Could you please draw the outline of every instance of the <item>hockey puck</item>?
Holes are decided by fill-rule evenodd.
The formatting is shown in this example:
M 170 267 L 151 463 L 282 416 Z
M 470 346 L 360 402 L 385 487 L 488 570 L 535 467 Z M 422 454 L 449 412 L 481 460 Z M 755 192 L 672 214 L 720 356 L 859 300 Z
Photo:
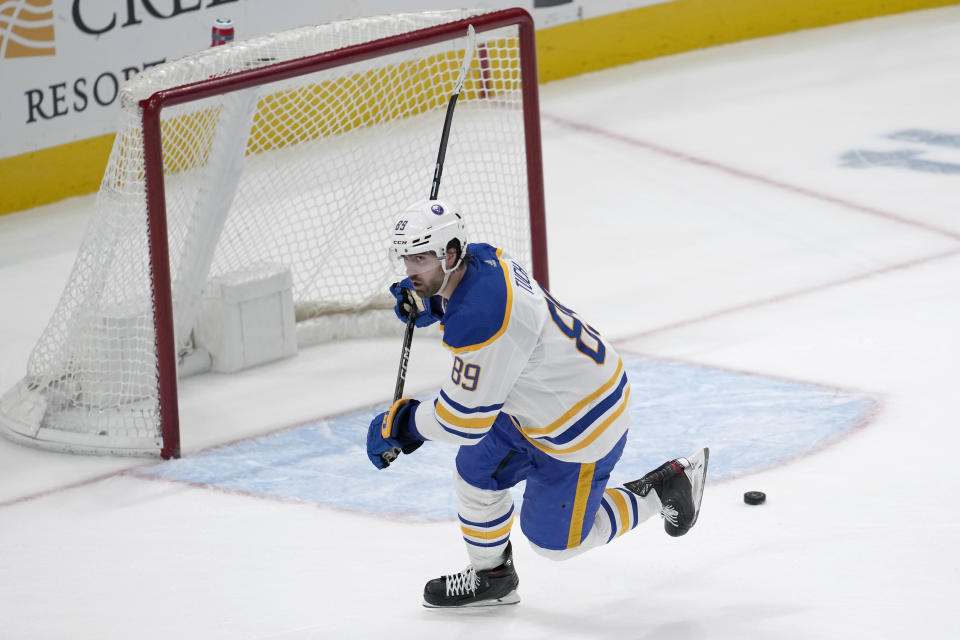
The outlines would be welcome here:
M 766 498 L 765 493 L 758 491 L 749 491 L 744 494 L 743 499 L 746 504 L 753 505 L 759 505 L 764 503 Z

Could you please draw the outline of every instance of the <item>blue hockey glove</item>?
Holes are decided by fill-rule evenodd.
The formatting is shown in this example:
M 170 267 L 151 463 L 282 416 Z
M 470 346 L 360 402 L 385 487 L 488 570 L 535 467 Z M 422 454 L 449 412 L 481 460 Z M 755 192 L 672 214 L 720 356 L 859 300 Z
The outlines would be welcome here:
M 395 448 L 399 448 L 404 454 L 410 454 L 422 445 L 424 440 L 416 430 L 413 424 L 414 420 L 414 411 L 419 404 L 417 400 L 402 398 L 395 402 L 389 411 L 380 414 L 373 419 L 368 427 L 367 442 L 367 455 L 375 467 L 382 469 L 389 465 L 389 461 L 384 460 L 383 454 Z
M 435 315 L 431 312 L 429 300 L 425 301 L 426 309 L 418 312 L 415 300 L 415 294 L 412 283 L 408 277 L 402 281 L 391 285 L 389 289 L 396 299 L 395 314 L 405 323 L 411 310 L 417 313 L 415 323 L 415 327 L 425 327 L 430 325 L 439 320 L 440 316 Z

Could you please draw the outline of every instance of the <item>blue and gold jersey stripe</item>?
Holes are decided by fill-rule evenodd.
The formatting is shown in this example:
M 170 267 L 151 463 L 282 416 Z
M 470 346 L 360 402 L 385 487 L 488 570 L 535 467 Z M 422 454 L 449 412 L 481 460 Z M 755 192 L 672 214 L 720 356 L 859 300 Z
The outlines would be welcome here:
M 605 433 L 608 428 L 623 414 L 629 403 L 630 388 L 628 384 L 621 400 L 602 422 L 588 431 L 586 437 L 569 446 L 545 446 L 540 439 L 535 439 L 523 434 L 531 444 L 546 453 L 556 455 L 571 454 L 582 450 L 592 444 Z
M 606 396 L 579 419 L 567 427 L 562 433 L 554 437 L 544 436 L 542 440 L 550 442 L 555 445 L 562 446 L 574 440 L 596 423 L 598 419 L 609 411 L 618 403 L 627 391 L 628 383 L 626 375 L 622 375 L 619 383 L 615 390 Z
M 620 418 L 629 405 L 630 384 L 623 368 L 622 360 L 618 360 L 618 365 L 613 375 L 602 385 L 573 406 L 558 419 L 543 427 L 525 427 L 514 419 L 514 423 L 528 441 L 540 450 L 553 455 L 560 455 L 576 453 L 588 447 L 602 437 L 610 426 Z
M 497 418 L 503 403 L 474 407 L 468 407 L 451 399 L 445 392 L 441 391 L 434 404 L 436 420 L 447 432 L 471 440 L 479 438 L 486 434 Z
M 495 412 L 499 412 L 503 405 L 503 402 L 491 405 L 473 407 L 469 407 L 458 402 L 452 399 L 446 392 L 441 389 L 440 394 L 441 400 L 450 408 L 462 414 L 484 413 Z
M 557 430 L 565 429 L 570 420 L 575 416 L 579 414 L 588 406 L 595 402 L 615 385 L 622 376 L 625 380 L 623 373 L 623 364 L 622 359 L 618 359 L 618 365 L 615 372 L 606 382 L 593 392 L 574 405 L 556 420 L 545 427 L 524 428 L 524 434 L 534 437 L 551 434 Z
M 456 430 L 474 430 L 481 429 L 485 431 L 489 429 L 496 419 L 497 414 L 495 413 L 489 416 L 470 418 L 463 418 L 450 411 L 442 402 L 438 401 L 435 406 L 437 418 L 443 425 Z

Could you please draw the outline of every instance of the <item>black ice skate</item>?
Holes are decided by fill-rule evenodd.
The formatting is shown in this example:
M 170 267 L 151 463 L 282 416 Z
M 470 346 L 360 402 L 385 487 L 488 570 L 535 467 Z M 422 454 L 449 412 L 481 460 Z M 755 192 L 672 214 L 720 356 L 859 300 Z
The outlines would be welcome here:
M 704 448 L 689 458 L 680 458 L 667 462 L 638 480 L 626 483 L 625 487 L 640 496 L 646 496 L 652 488 L 657 492 L 662 504 L 661 515 L 664 519 L 664 526 L 667 533 L 672 536 L 682 536 L 696 523 L 702 498 L 709 456 L 709 448 Z
M 430 608 L 447 608 L 489 606 L 519 603 L 519 596 L 516 591 L 519 581 L 513 564 L 511 543 L 508 542 L 502 564 L 492 569 L 478 571 L 470 565 L 461 572 L 428 581 L 424 589 L 424 606 Z

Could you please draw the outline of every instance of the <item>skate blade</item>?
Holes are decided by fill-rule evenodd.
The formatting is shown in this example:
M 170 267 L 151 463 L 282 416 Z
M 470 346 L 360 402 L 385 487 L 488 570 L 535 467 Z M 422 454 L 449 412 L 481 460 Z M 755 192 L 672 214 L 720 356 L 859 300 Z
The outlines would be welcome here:
M 694 512 L 694 516 L 690 525 L 690 529 L 695 524 L 698 518 L 705 485 L 705 481 L 709 458 L 709 448 L 705 447 L 689 458 L 690 468 L 685 470 L 691 482 L 691 489 L 693 502 L 695 507 Z
M 515 590 L 498 599 L 483 600 L 471 603 L 450 606 L 446 606 L 430 604 L 425 601 L 422 603 L 425 608 L 450 609 L 462 609 L 482 607 L 487 607 L 503 605 L 517 604 L 520 600 L 519 593 Z

